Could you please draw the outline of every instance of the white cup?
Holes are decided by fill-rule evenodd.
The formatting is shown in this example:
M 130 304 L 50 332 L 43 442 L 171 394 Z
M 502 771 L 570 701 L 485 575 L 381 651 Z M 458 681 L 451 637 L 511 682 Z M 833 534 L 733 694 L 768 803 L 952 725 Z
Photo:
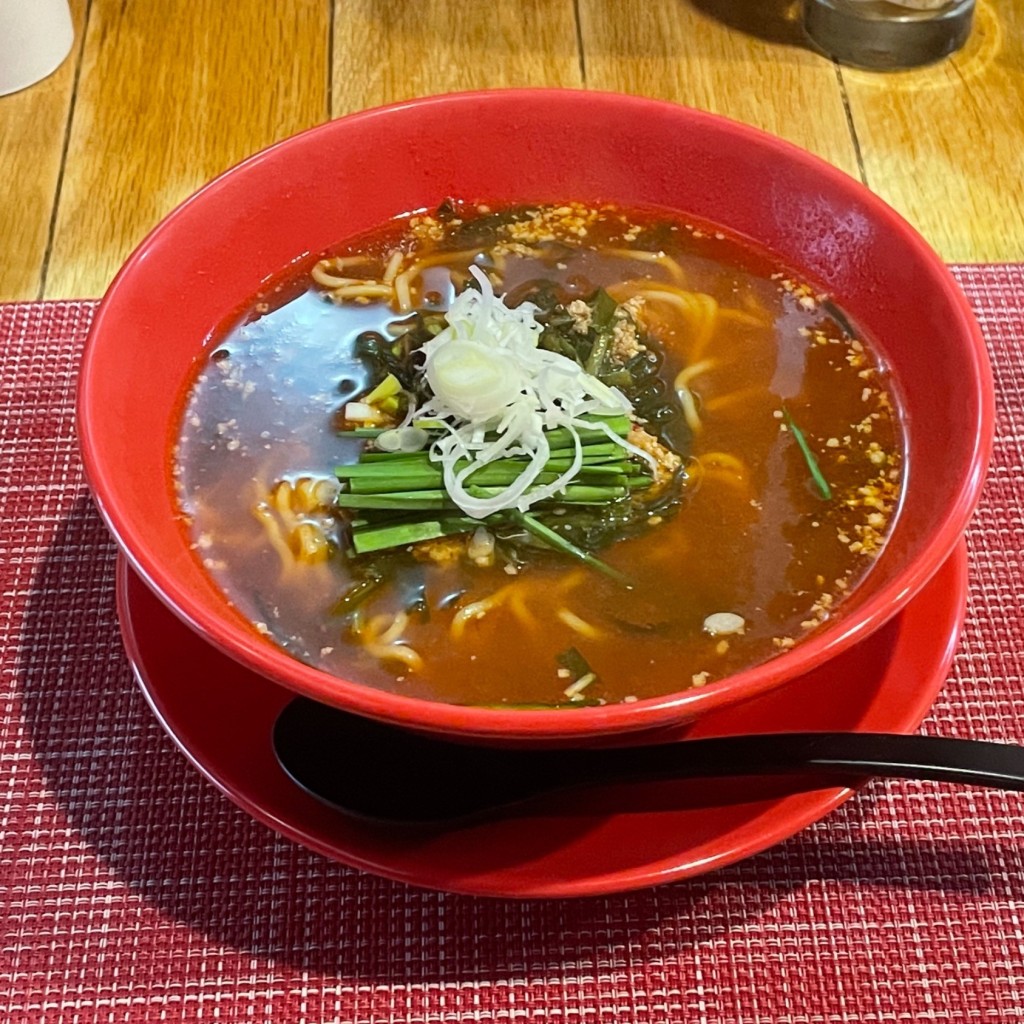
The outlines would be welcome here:
M 71 50 L 74 32 L 68 0 L 0 0 L 0 95 L 16 92 L 48 76 L 61 64 Z

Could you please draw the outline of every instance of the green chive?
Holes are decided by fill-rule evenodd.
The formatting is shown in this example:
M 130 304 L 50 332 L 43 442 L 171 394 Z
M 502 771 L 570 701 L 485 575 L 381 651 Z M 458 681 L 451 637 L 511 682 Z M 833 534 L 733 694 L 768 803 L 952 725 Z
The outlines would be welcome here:
M 430 519 L 417 522 L 392 525 L 379 525 L 361 528 L 353 531 L 352 539 L 355 552 L 361 554 L 398 547 L 402 547 L 420 542 L 462 533 L 466 533 L 480 525 L 480 521 L 467 518 L 453 517 L 449 519 Z
M 374 493 L 370 494 L 353 494 L 345 492 L 338 495 L 335 502 L 339 508 L 411 510 L 421 509 L 425 510 L 455 508 L 454 504 L 445 490 L 414 490 L 387 494 Z
M 628 588 L 634 586 L 629 578 L 617 570 L 575 545 L 528 514 L 513 509 L 508 516 L 538 538 L 544 541 L 552 548 L 579 560 Z
M 819 466 L 817 460 L 808 443 L 803 433 L 794 421 L 787 407 L 783 404 L 782 409 L 786 422 L 798 445 L 805 459 L 812 477 L 824 500 L 832 500 L 832 491 Z

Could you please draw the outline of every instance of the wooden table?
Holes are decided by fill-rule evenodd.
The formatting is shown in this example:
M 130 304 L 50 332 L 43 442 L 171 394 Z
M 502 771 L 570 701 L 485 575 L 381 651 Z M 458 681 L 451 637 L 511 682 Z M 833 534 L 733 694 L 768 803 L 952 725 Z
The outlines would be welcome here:
M 0 100 L 0 300 L 101 295 L 122 260 L 157 220 L 207 179 L 258 149 L 309 126 L 360 108 L 419 95 L 470 88 L 553 85 L 640 93 L 716 111 L 786 137 L 858 177 L 908 217 L 948 261 L 1024 261 L 1024 0 L 979 0 L 973 35 L 964 51 L 930 68 L 890 75 L 849 70 L 810 51 L 802 41 L 796 0 L 433 0 L 71 0 L 77 34 L 72 54 L 50 79 Z

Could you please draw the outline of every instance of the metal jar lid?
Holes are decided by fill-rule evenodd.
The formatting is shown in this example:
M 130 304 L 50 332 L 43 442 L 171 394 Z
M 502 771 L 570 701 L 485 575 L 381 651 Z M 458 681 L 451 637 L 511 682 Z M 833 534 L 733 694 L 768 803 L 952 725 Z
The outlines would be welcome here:
M 969 37 L 976 0 L 822 0 L 804 0 L 803 22 L 806 35 L 820 50 L 840 63 L 868 69 L 889 70 L 912 67 L 936 61 L 961 48 Z

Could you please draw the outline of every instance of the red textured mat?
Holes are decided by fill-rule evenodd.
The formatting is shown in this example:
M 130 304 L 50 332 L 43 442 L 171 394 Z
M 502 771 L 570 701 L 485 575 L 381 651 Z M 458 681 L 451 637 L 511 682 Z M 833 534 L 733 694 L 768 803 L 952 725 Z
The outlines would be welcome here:
M 342 867 L 289 842 L 248 818 L 191 767 L 165 736 L 139 694 L 122 653 L 113 603 L 114 549 L 87 497 L 74 445 L 73 392 L 77 357 L 95 306 L 92 302 L 0 305 L 0 659 L 3 699 L 0 723 L 0 1019 L 11 1024 L 80 1024 L 199 1020 L 340 1024 L 479 1022 L 786 1024 L 907 1021 L 1024 1021 L 1024 796 L 878 781 L 819 824 L 763 855 L 696 880 L 623 895 L 572 901 L 503 901 L 421 891 Z M 1024 545 L 1024 266 L 955 267 L 991 345 L 1001 413 L 995 455 L 982 507 L 970 530 L 971 604 L 954 671 L 925 728 L 930 732 L 1024 742 L 1024 622 L 1020 611 Z

